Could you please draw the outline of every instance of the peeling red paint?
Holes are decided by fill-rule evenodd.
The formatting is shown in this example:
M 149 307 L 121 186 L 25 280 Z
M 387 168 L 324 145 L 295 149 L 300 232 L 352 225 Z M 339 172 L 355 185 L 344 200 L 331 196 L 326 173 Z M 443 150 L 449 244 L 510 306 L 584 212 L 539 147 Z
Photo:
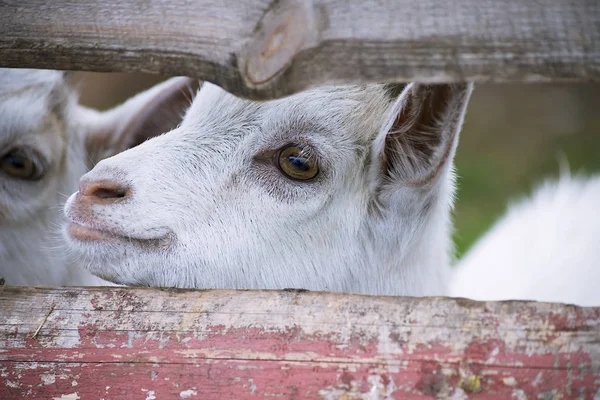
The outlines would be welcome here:
M 445 378 L 442 372 L 442 367 L 440 363 L 429 361 L 431 362 L 424 362 L 421 367 L 420 371 L 421 375 L 415 386 L 416 389 L 426 395 L 437 396 L 442 390 L 446 379 Z
M 474 341 L 469 344 L 466 348 L 464 352 L 465 357 L 473 362 L 484 362 L 494 357 L 501 356 L 506 353 L 505 345 L 502 340 L 494 339 L 495 340 L 479 341 Z
M 81 398 L 177 398 L 182 393 L 192 399 L 238 399 L 253 398 L 398 399 L 460 398 L 465 393 L 478 399 L 506 399 L 516 395 L 592 399 L 600 383 L 600 309 L 530 303 L 481 303 L 443 299 L 411 299 L 308 293 L 205 291 L 167 291 L 147 289 L 82 289 L 65 296 L 61 289 L 6 288 L 0 295 L 0 316 L 9 325 L 0 331 L 0 399 L 49 398 L 75 393 Z M 57 306 L 36 339 L 29 338 L 50 300 Z

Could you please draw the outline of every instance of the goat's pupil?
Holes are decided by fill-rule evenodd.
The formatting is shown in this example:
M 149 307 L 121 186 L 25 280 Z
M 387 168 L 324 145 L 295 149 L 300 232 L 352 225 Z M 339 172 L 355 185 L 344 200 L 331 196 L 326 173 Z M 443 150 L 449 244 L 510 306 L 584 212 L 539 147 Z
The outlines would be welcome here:
M 26 167 L 24 158 L 17 155 L 8 155 L 7 158 L 7 163 L 12 167 L 16 169 L 22 169 Z
M 308 162 L 308 159 L 303 157 L 289 156 L 288 161 L 297 169 L 301 171 L 306 172 L 310 169 L 310 166 Z

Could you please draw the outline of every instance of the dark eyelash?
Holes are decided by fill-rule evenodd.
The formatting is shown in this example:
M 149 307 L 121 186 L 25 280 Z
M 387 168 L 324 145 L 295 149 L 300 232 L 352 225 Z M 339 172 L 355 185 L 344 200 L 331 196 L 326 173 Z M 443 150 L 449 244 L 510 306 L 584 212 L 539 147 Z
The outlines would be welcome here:
M 254 161 L 261 163 L 270 162 L 283 150 L 288 147 L 299 147 L 302 151 L 306 153 L 307 157 L 321 164 L 322 159 L 318 151 L 315 150 L 313 146 L 307 144 L 300 141 L 295 141 L 291 142 L 285 142 L 284 144 L 272 147 L 268 150 L 264 150 L 260 152 L 253 157 Z

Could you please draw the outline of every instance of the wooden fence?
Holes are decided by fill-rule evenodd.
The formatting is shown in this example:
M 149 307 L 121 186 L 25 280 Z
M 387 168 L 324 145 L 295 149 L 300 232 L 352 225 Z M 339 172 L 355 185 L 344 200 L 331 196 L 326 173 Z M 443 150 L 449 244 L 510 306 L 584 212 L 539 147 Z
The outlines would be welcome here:
M 119 288 L 34 288 L 0 287 L 0 399 L 147 399 L 180 398 L 213 399 L 274 398 L 369 399 L 600 399 L 600 309 L 530 302 L 475 302 L 461 299 L 380 297 L 294 291 L 220 291 Z M 198 0 L 0 0 L 0 66 L 105 71 L 141 71 L 172 75 L 187 75 L 214 82 L 238 96 L 257 99 L 275 98 L 327 83 L 359 83 L 379 81 L 492 81 L 497 82 L 600 81 L 600 0 L 387 0 L 343 1 L 241 0 L 237 2 Z
M 117 399 L 243 399 L 247 398 L 326 399 L 469 399 L 597 399 L 600 393 L 600 309 L 530 302 L 476 302 L 462 299 L 381 297 L 295 291 L 263 291 L 175 290 L 116 288 L 28 288 L 6 287 L 0 295 L 0 375 L 5 382 L 0 387 L 0 398 Z
M 509 82 L 562 81 L 600 81 L 600 2 L 596 0 L 248 0 L 233 1 L 187 0 L 2 0 L 0 4 L 0 66 L 111 71 L 138 71 L 191 76 L 216 83 L 236 95 L 260 99 L 282 96 L 316 85 L 338 82 L 411 81 L 435 82 L 463 80 Z

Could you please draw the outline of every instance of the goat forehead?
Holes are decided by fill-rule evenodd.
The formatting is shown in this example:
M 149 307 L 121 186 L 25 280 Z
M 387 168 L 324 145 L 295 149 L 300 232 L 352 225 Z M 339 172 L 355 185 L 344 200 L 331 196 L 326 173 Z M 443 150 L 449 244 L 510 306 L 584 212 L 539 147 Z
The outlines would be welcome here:
M 181 127 L 199 130 L 206 129 L 213 134 L 234 135 L 244 128 L 259 126 L 267 130 L 326 130 L 329 138 L 346 136 L 350 135 L 361 143 L 369 142 L 373 139 L 392 100 L 383 85 L 343 86 L 331 86 L 309 90 L 281 99 L 263 102 L 258 102 L 241 99 L 234 96 L 214 85 L 205 83 L 186 115 Z
M 0 134 L 4 137 L 11 135 L 20 135 L 26 133 L 35 133 L 35 131 L 44 130 L 49 115 L 52 111 L 51 106 L 52 102 L 59 104 L 62 99 L 53 99 L 53 90 L 63 84 L 63 73 L 58 71 L 21 69 L 0 69 Z
M 0 97 L 0 141 L 8 141 L 24 135 L 34 135 L 46 132 L 54 125 L 49 112 L 46 99 L 42 97 L 26 96 L 21 96 L 6 98 Z
M 64 73 L 60 71 L 21 69 L 0 69 L 0 143 L 4 146 L 15 144 L 27 144 L 35 148 L 47 157 L 55 156 L 55 152 L 68 141 L 69 106 L 76 102 L 76 92 L 65 82 Z
M 38 92 L 47 94 L 55 87 L 64 82 L 64 73 L 60 71 L 46 70 L 18 69 L 0 68 L 0 98 L 9 95 L 13 96 L 23 91 L 34 90 Z

